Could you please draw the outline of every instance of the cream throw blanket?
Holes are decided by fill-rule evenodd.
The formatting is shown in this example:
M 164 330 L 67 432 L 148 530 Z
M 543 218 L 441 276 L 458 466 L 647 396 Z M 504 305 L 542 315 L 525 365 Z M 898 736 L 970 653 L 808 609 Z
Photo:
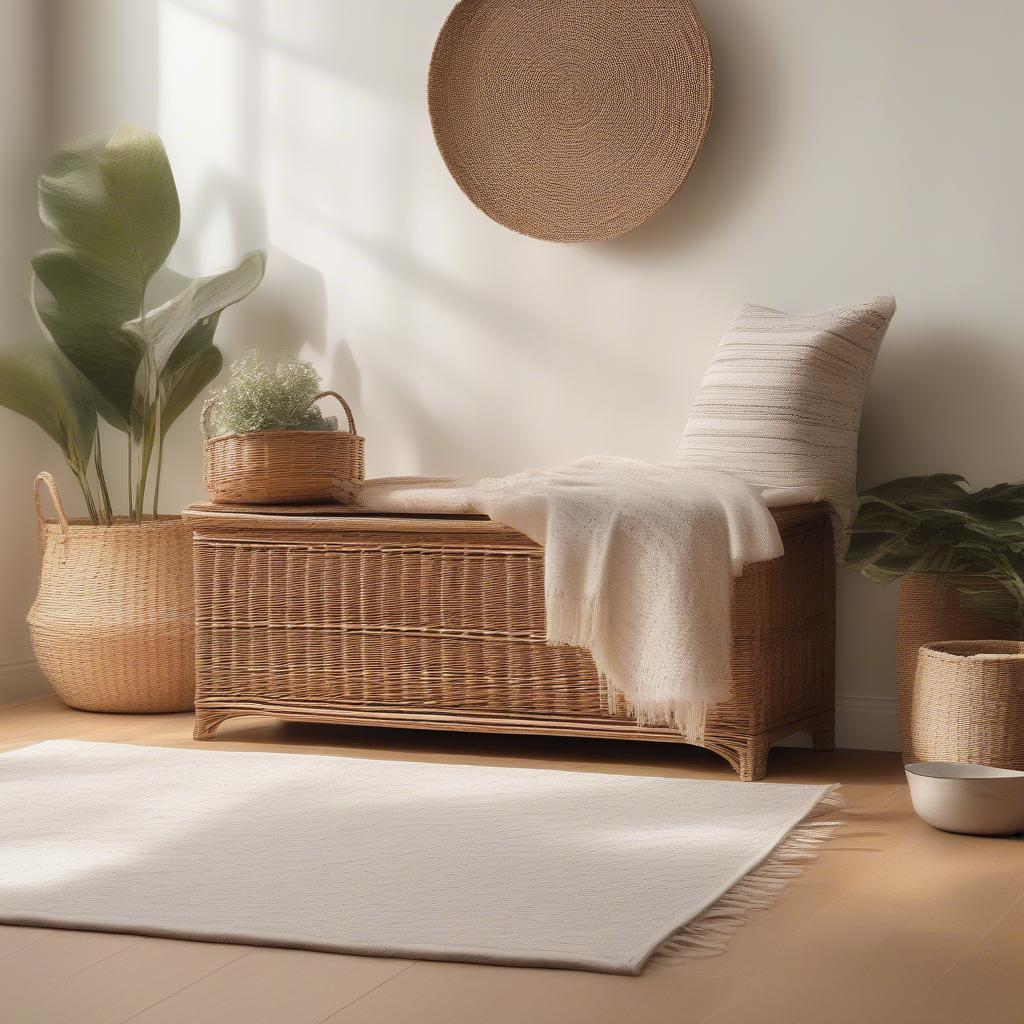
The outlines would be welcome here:
M 730 475 L 671 462 L 652 465 L 628 459 L 591 457 L 553 471 L 530 470 L 514 476 L 470 482 L 446 479 L 394 478 L 367 481 L 353 500 L 362 507 L 381 512 L 481 513 L 524 534 L 545 548 L 545 594 L 548 642 L 588 648 L 607 687 L 612 708 L 620 696 L 641 724 L 673 723 L 691 740 L 701 737 L 706 708 L 730 698 L 730 602 L 732 581 L 748 563 L 775 558 L 783 553 L 778 529 L 757 489 Z

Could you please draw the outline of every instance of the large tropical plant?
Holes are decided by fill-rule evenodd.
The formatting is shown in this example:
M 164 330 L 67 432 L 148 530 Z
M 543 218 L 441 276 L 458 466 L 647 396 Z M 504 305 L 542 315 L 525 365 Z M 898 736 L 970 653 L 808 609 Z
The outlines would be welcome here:
M 960 604 L 1021 627 L 1024 615 L 1024 484 L 1000 484 L 972 492 L 964 478 L 950 473 L 898 479 L 863 493 L 846 558 L 847 563 L 875 582 L 889 583 L 913 572 L 941 576 L 959 591 Z
M 39 216 L 60 244 L 35 254 L 30 299 L 43 336 L 31 344 L 0 353 L 0 403 L 32 419 L 58 443 L 80 485 L 92 522 L 112 523 L 114 514 L 104 471 L 98 416 L 126 435 L 128 471 L 127 514 L 141 524 L 148 492 L 152 496 L 151 514 L 157 516 L 162 449 L 170 426 L 219 372 L 223 359 L 213 340 L 221 312 L 250 293 L 263 278 L 265 253 L 251 252 L 231 271 L 188 281 L 173 298 L 154 307 L 150 301 L 151 284 L 164 265 L 179 235 L 180 207 L 174 179 L 163 144 L 155 134 L 124 126 L 108 139 L 89 137 L 60 150 L 39 180 Z

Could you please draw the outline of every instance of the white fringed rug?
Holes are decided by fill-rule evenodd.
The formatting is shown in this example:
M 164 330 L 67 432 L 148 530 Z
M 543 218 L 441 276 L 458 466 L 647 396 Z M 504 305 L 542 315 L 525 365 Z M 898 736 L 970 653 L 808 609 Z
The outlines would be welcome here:
M 386 956 L 569 968 L 635 974 L 659 948 L 684 957 L 716 952 L 751 909 L 766 905 L 836 823 L 804 820 L 839 800 L 834 787 L 723 782 L 495 767 L 379 761 L 311 755 L 175 749 L 51 740 L 0 755 L 0 922 Z

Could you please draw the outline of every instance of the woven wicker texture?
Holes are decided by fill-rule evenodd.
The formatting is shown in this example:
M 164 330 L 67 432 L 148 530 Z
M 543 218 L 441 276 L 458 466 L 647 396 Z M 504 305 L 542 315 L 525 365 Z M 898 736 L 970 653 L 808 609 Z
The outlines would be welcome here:
M 260 504 L 331 501 L 346 501 L 364 478 L 364 439 L 358 435 L 350 407 L 343 396 L 329 390 L 316 395 L 316 399 L 335 397 L 345 410 L 349 432 L 308 430 L 262 431 L 205 438 L 203 458 L 203 481 L 212 501 L 221 503 Z M 208 429 L 212 403 L 208 401 L 203 414 L 204 429 Z
M 437 144 L 453 177 L 472 202 L 498 223 L 535 238 L 566 242 L 610 239 L 633 229 L 657 212 L 682 184 L 702 145 L 711 113 L 713 81 L 711 52 L 706 34 L 689 0 L 460 0 L 443 27 L 432 55 L 428 88 L 430 115 Z
M 120 519 L 112 526 L 93 526 L 88 521 L 68 520 L 52 477 L 46 472 L 36 478 L 35 493 L 41 552 L 40 589 L 27 617 L 33 650 L 41 669 L 65 704 L 86 710 L 131 713 L 169 712 L 190 709 L 194 699 L 194 617 L 191 530 L 180 517 L 163 517 L 140 524 Z M 56 521 L 44 520 L 40 500 L 40 486 L 48 487 L 56 510 Z
M 918 660 L 918 652 L 922 645 L 945 641 L 981 640 L 986 639 L 1009 640 L 1017 636 L 1014 626 L 961 606 L 958 591 L 950 582 L 933 575 L 911 574 L 900 583 L 897 606 L 896 665 L 897 691 L 900 696 L 900 722 L 907 723 L 911 708 L 904 699 L 911 693 Z M 972 585 L 982 587 L 991 582 L 979 577 L 971 579 Z M 908 750 L 905 735 L 902 749 Z
M 908 762 L 945 761 L 980 764 L 1007 769 L 1024 770 L 1024 643 L 1013 641 L 962 641 L 925 645 L 920 651 L 916 675 L 911 687 L 900 691 L 903 755 Z
M 430 519 L 261 516 L 237 515 L 200 506 L 185 511 L 195 530 L 197 642 L 197 738 L 209 738 L 226 718 L 266 713 L 285 718 L 499 732 L 571 734 L 684 742 L 684 737 L 670 727 L 639 727 L 624 709 L 610 710 L 590 654 L 579 648 L 546 645 L 543 549 L 518 532 L 488 521 Z M 733 602 L 733 700 L 714 709 L 702 737 L 688 738 L 725 756 L 745 780 L 763 776 L 770 742 L 801 729 L 811 729 L 817 746 L 830 749 L 833 735 L 834 561 L 826 506 L 774 510 L 786 545 L 783 558 L 752 565 L 736 584 Z

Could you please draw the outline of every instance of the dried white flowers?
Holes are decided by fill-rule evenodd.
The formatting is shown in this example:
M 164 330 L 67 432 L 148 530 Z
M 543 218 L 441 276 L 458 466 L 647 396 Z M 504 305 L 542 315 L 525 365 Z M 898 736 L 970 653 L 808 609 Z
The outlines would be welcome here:
M 213 402 L 209 436 L 272 430 L 335 430 L 338 426 L 336 417 L 325 417 L 313 402 L 322 389 L 319 375 L 313 364 L 283 354 L 270 363 L 257 351 L 252 351 L 230 365 L 228 382 L 224 388 L 210 392 Z

